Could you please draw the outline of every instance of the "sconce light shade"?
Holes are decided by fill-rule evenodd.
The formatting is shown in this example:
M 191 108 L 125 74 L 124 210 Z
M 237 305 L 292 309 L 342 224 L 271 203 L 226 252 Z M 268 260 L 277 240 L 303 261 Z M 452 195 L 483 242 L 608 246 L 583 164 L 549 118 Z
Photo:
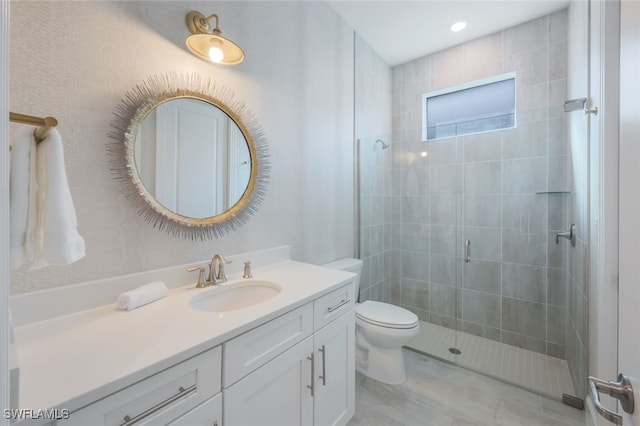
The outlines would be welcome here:
M 200 12 L 192 11 L 186 15 L 186 22 L 191 34 L 186 40 L 186 46 L 193 54 L 206 61 L 227 65 L 234 65 L 243 62 L 244 58 L 244 53 L 240 47 L 230 40 L 222 37 L 218 25 L 218 16 L 215 14 L 205 18 Z M 208 22 L 215 17 L 215 28 L 211 30 Z

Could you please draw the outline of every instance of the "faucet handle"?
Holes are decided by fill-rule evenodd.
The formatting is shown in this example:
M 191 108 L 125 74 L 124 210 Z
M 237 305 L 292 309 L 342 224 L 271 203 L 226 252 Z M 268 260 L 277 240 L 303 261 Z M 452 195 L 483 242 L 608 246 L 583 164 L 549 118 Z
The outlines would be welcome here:
M 205 268 L 203 267 L 193 267 L 187 269 L 188 272 L 192 272 L 199 271 L 199 275 L 198 280 L 196 287 L 197 288 L 203 288 L 206 286 L 205 277 Z
M 245 261 L 244 264 L 244 269 L 243 278 L 248 279 L 248 278 L 252 278 L 251 263 L 250 261 Z

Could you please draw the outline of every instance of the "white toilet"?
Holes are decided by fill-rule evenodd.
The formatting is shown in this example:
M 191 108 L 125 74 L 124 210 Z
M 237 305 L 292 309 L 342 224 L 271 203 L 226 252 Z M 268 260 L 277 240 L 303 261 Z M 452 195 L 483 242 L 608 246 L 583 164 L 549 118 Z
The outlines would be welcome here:
M 403 356 L 401 348 L 419 334 L 419 324 L 418 317 L 413 313 L 403 308 L 391 304 L 374 301 L 366 301 L 356 305 L 356 370 L 366 376 L 384 383 L 395 385 L 402 384 L 407 380 Z M 363 262 L 359 259 L 345 258 L 322 266 L 357 273 L 356 284 L 356 295 L 359 294 L 360 276 Z

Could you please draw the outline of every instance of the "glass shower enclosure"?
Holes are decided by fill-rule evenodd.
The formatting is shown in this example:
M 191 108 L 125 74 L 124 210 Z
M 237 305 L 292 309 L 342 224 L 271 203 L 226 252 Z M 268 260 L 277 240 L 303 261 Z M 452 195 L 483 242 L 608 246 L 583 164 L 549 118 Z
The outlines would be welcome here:
M 388 135 L 360 140 L 360 255 L 364 262 L 360 300 L 380 300 L 401 306 L 415 313 L 421 319 L 421 333 L 408 345 L 412 349 L 550 396 L 576 395 L 566 359 L 569 320 L 569 250 L 575 250 L 570 240 L 560 237 L 570 228 L 569 203 L 572 192 L 565 157 L 546 156 L 519 159 L 505 159 L 503 145 L 519 131 L 530 132 L 535 125 L 522 124 L 518 130 L 468 135 L 428 143 L 402 142 L 403 138 Z M 480 145 L 497 147 L 494 152 L 475 149 Z
M 563 111 L 563 104 L 569 94 L 566 61 L 566 33 L 567 9 L 471 43 L 475 49 L 498 49 L 501 71 L 514 71 L 517 97 L 513 128 L 457 134 L 447 130 L 445 137 L 424 137 L 438 134 L 437 129 L 424 128 L 421 113 L 425 88 L 436 89 L 439 62 L 451 64 L 458 55 L 477 55 L 477 51 L 457 47 L 393 67 L 393 132 L 370 135 L 357 139 L 360 256 L 364 262 L 360 300 L 379 300 L 401 306 L 415 313 L 420 319 L 421 333 L 407 346 L 411 349 L 559 400 L 565 395 L 583 398 L 586 367 L 586 278 L 588 175 L 588 137 L 585 123 Z M 546 57 L 544 70 L 528 70 L 536 57 Z M 533 29 L 544 32 L 544 41 L 522 37 Z M 573 225 L 575 238 L 569 239 Z

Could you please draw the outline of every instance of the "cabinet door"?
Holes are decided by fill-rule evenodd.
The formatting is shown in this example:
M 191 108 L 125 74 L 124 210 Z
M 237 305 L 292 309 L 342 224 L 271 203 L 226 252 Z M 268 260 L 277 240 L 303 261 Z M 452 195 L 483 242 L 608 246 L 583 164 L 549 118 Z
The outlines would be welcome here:
M 222 426 L 222 393 L 219 393 L 182 416 L 170 422 L 167 426 Z
M 312 369 L 313 338 L 310 336 L 231 386 L 223 390 L 224 426 L 254 426 L 313 425 Z
M 223 360 L 223 387 L 227 388 L 306 338 L 313 334 L 313 304 L 309 303 L 272 320 L 253 329 L 229 341 L 224 343 Z
M 354 414 L 355 401 L 355 317 L 354 308 L 349 311 L 315 333 L 314 337 L 315 355 L 315 387 L 314 426 L 345 425 Z

